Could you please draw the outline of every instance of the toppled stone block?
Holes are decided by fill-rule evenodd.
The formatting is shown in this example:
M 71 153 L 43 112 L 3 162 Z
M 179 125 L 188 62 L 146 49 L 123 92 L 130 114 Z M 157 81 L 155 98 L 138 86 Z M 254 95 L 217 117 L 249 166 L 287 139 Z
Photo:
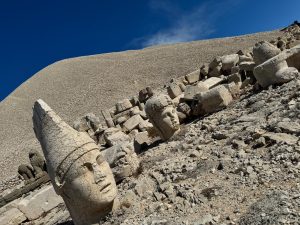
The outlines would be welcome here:
M 1 214 L 0 217 L 0 224 L 3 225 L 18 225 L 25 221 L 27 219 L 26 217 L 19 209 L 15 208 L 12 208 L 7 211 Z
M 116 126 L 115 125 L 112 119 L 111 114 L 109 111 L 110 110 L 102 110 L 101 112 L 106 123 L 108 128 L 112 127 Z
M 191 84 L 195 83 L 200 80 L 200 69 L 197 70 L 192 72 L 186 75 L 185 77 L 189 84 Z
M 222 83 L 224 80 L 223 78 L 213 77 L 211 77 L 209 78 L 204 81 L 203 82 L 204 86 L 205 84 L 207 88 L 210 89 Z
M 195 96 L 198 101 L 198 105 L 194 110 L 194 115 L 204 115 L 206 114 L 215 112 L 220 110 L 226 107 L 231 103 L 233 99 L 232 96 L 229 91 L 225 86 L 221 85 L 204 92 L 201 93 Z
M 232 99 L 237 99 L 240 95 L 240 83 L 230 82 L 232 83 L 224 84 L 225 89 L 226 87 L 232 96 L 234 98 Z
M 172 83 L 168 86 L 167 90 L 168 94 L 169 95 L 171 99 L 173 99 L 180 95 L 181 93 L 182 95 L 182 92 L 181 88 L 178 84 L 174 83 Z
M 134 140 L 135 145 L 136 145 L 140 146 L 136 149 L 141 149 L 141 146 L 146 145 L 150 145 L 152 141 L 152 139 L 150 137 L 148 132 L 146 131 L 142 131 L 144 132 L 140 132 L 135 135 Z
M 278 84 L 282 84 L 288 82 L 296 77 L 300 76 L 298 70 L 300 67 L 300 46 L 290 49 L 286 50 L 272 58 L 257 66 L 254 70 L 254 75 L 260 85 L 264 88 L 268 87 L 269 85 Z
M 120 116 L 122 117 L 118 117 L 116 120 L 116 124 L 122 124 L 127 121 L 127 118 L 124 116 Z
M 26 197 L 19 202 L 17 206 L 20 211 L 30 220 L 34 220 L 42 216 L 43 214 L 48 212 L 59 205 L 59 204 L 63 204 L 63 199 L 55 193 L 54 189 L 53 187 L 49 185 L 35 193 L 32 194 Z
M 239 66 L 240 70 L 247 71 L 253 71 L 256 64 L 254 63 L 256 62 L 250 61 L 246 61 L 239 64 Z
M 124 111 L 133 107 L 129 99 L 125 99 L 121 101 L 116 104 L 116 113 L 120 113 Z
M 147 131 L 148 129 L 153 127 L 153 125 L 147 120 L 142 120 L 138 125 L 138 129 L 143 132 L 143 131 Z
M 185 90 L 183 99 L 186 101 L 190 101 L 193 100 L 195 95 L 208 90 L 207 86 L 202 82 L 200 82 L 195 86 L 191 85 L 187 85 Z
M 253 56 L 254 62 L 258 65 L 277 55 L 281 52 L 277 47 L 266 41 L 262 41 L 255 44 L 255 46 L 253 49 Z
M 137 127 L 138 127 L 139 123 L 143 121 L 142 117 L 139 115 L 135 115 L 133 116 L 126 121 L 123 125 L 123 126 L 126 131 L 130 131 Z
M 129 115 L 132 116 L 136 115 L 140 113 L 140 110 L 138 106 L 136 106 L 132 108 L 129 110 Z
M 250 56 L 244 55 L 240 55 L 239 58 L 239 63 L 246 62 L 252 62 L 253 60 L 254 59 Z
M 130 137 L 123 132 L 117 128 L 109 128 L 104 131 L 104 140 L 106 141 L 107 145 L 112 146 L 116 145 L 123 142 L 130 141 Z
M 228 55 L 225 55 L 221 57 L 222 66 L 222 70 L 225 71 L 230 71 L 232 67 L 234 67 L 239 61 L 239 55 L 237 54 L 232 54 Z

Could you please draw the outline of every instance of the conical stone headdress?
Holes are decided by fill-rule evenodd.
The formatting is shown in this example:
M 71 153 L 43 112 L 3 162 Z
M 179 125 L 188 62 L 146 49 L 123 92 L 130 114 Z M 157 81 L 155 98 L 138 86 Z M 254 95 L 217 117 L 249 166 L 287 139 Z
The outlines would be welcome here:
M 43 100 L 40 99 L 35 102 L 33 109 L 33 125 L 36 136 L 40 143 L 46 160 L 49 176 L 56 191 L 59 195 L 60 188 L 63 184 L 65 176 L 73 163 L 83 155 L 90 151 L 99 150 L 97 145 L 95 143 L 86 133 L 77 131 L 70 126 L 61 119 Z

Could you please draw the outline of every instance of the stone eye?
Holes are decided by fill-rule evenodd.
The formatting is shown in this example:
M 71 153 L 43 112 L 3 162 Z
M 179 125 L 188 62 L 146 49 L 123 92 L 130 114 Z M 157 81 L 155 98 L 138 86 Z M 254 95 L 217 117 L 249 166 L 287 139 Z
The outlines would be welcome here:
M 91 163 L 85 163 L 84 166 L 85 167 L 90 171 L 93 171 L 93 167 Z

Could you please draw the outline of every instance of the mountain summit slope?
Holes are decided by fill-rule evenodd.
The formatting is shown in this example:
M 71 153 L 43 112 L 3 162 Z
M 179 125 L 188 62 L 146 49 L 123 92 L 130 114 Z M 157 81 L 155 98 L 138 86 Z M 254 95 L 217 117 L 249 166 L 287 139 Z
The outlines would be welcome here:
M 198 41 L 194 42 L 152 47 L 140 50 L 112 53 L 68 59 L 57 62 L 40 71 L 25 82 L 10 95 L 0 103 L 0 149 L 1 153 L 0 164 L 0 178 L 4 179 L 16 174 L 18 165 L 27 161 L 27 155 L 31 148 L 40 149 L 33 132 L 32 125 L 32 106 L 35 100 L 41 98 L 47 102 L 64 120 L 70 124 L 77 118 L 90 111 L 100 116 L 101 110 L 110 107 L 119 100 L 134 95 L 141 89 L 147 86 L 160 87 L 172 78 L 182 76 L 198 68 L 203 63 L 208 62 L 216 56 L 236 52 L 241 49 L 246 49 L 253 46 L 258 41 L 276 38 L 281 35 L 279 31 L 273 31 L 235 37 Z

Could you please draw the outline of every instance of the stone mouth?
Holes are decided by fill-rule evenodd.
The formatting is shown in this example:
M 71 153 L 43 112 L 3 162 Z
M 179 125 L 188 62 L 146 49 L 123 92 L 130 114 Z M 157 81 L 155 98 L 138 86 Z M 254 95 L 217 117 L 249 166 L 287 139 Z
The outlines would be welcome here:
M 105 193 L 109 192 L 111 188 L 109 187 L 111 187 L 111 183 L 106 183 L 108 184 L 104 184 L 100 189 L 100 192 Z

